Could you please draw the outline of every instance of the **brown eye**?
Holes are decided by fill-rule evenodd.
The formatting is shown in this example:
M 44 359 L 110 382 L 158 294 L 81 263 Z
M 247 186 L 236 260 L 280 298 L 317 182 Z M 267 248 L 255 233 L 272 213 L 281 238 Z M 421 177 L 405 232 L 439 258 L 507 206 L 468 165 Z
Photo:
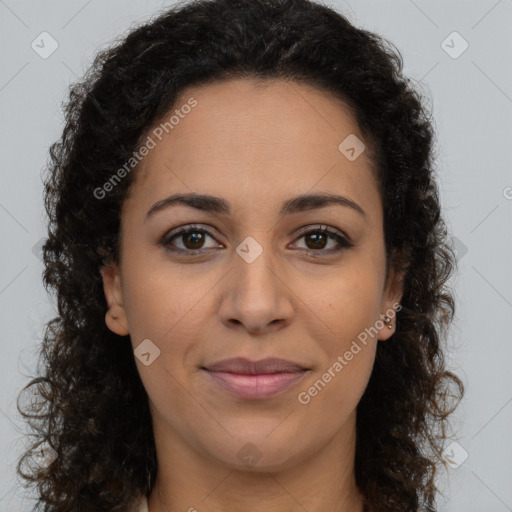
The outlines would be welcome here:
M 212 233 L 207 229 L 192 225 L 178 230 L 172 231 L 165 236 L 161 242 L 161 244 L 166 250 L 191 256 L 205 253 L 219 247 L 204 247 L 207 236 L 215 240 Z M 314 254 L 326 255 L 338 252 L 344 249 L 353 247 L 355 245 L 339 232 L 335 230 L 330 229 L 326 226 L 318 226 L 320 227 L 301 232 L 297 240 L 304 239 L 306 247 L 301 250 Z M 326 249 L 330 240 L 336 242 L 335 247 Z M 180 247 L 177 242 L 182 243 Z
M 313 244 L 314 246 L 312 247 L 307 244 L 310 249 L 316 250 L 323 249 L 325 246 L 327 242 L 329 237 L 324 233 L 314 232 L 312 232 L 304 236 L 306 241 L 307 240 L 313 240 Z
M 350 248 L 355 245 L 351 242 L 339 232 L 329 229 L 327 226 L 323 227 L 321 226 L 317 228 L 305 231 L 300 234 L 299 239 L 303 237 L 306 242 L 306 249 L 304 250 L 314 253 L 322 254 L 322 253 L 326 254 L 338 252 L 346 248 Z M 336 241 L 339 246 L 332 249 L 325 249 L 329 239 Z
M 181 236 L 182 240 L 187 248 L 192 249 L 200 249 L 204 241 L 204 233 L 195 231 L 196 232 L 189 232 Z
M 175 252 L 197 254 L 211 250 L 213 248 L 203 248 L 204 244 L 207 237 L 214 239 L 213 235 L 206 229 L 193 226 L 185 227 L 187 228 L 172 232 L 165 236 L 161 243 L 168 250 Z M 182 246 L 176 247 L 176 243 L 175 240 L 181 242 Z

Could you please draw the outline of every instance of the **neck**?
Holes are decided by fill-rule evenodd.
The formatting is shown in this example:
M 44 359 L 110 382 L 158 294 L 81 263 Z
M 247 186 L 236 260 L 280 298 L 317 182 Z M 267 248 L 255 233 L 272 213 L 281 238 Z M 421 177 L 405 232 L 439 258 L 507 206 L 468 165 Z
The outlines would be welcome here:
M 160 431 L 158 422 L 154 423 L 156 444 L 159 464 L 157 478 L 148 500 L 149 512 L 199 511 L 206 510 L 210 512 L 260 512 L 264 503 L 266 512 L 357 512 L 364 512 L 363 497 L 356 486 L 354 470 L 355 446 L 355 413 L 325 445 L 311 447 L 311 453 L 298 455 L 293 461 L 289 460 L 278 470 L 233 467 L 208 457 L 192 448 L 176 435 Z

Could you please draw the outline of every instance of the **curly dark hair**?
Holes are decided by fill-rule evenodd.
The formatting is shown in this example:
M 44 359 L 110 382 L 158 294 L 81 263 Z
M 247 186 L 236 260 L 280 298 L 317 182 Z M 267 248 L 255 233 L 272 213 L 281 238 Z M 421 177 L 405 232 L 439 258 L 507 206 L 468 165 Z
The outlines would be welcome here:
M 46 323 L 37 374 L 19 393 L 18 410 L 28 421 L 34 441 L 18 461 L 17 472 L 40 493 L 35 509 L 47 512 L 122 511 L 141 493 L 149 494 L 158 469 L 148 397 L 139 376 L 130 343 L 105 327 L 107 306 L 99 270 L 106 261 L 119 262 L 120 213 L 137 169 L 131 172 L 100 200 L 94 194 L 135 152 L 152 126 L 168 112 L 184 88 L 237 78 L 278 79 L 307 84 L 336 95 L 352 109 L 371 155 L 383 206 L 387 269 L 405 270 L 404 291 L 395 332 L 389 340 L 378 344 L 373 372 L 357 409 L 356 481 L 369 509 L 384 512 L 434 510 L 438 490 L 435 478 L 447 438 L 448 418 L 464 395 L 464 383 L 446 368 L 442 343 L 455 312 L 454 297 L 446 283 L 457 263 L 441 212 L 433 162 L 433 123 L 422 97 L 402 74 L 403 60 L 399 50 L 379 35 L 354 27 L 345 17 L 324 5 L 307 0 L 198 0 L 170 7 L 98 53 L 82 81 L 72 85 L 65 106 L 65 126 L 60 140 L 51 145 L 45 185 L 45 208 L 49 218 L 48 237 L 43 248 L 45 288 L 56 292 L 58 316 Z M 59 455 L 50 466 L 33 467 L 33 453 L 44 442 Z M 20 407 L 19 397 L 33 385 L 39 401 Z

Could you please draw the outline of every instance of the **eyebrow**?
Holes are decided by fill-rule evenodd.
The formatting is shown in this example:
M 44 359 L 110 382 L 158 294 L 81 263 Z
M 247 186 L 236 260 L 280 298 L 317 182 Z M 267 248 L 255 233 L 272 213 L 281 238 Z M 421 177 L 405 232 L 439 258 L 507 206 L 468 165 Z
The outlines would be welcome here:
M 228 216 L 231 212 L 231 206 L 229 202 L 222 198 L 215 196 L 204 194 L 187 193 L 185 194 L 175 194 L 161 200 L 152 205 L 146 214 L 145 221 L 158 212 L 178 204 L 184 205 L 201 211 Z M 343 196 L 326 193 L 318 193 L 316 194 L 303 194 L 286 200 L 282 205 L 279 215 L 284 216 L 300 212 L 323 208 L 330 205 L 337 205 L 350 208 L 357 212 L 367 220 L 369 219 L 363 209 L 356 203 L 350 199 Z

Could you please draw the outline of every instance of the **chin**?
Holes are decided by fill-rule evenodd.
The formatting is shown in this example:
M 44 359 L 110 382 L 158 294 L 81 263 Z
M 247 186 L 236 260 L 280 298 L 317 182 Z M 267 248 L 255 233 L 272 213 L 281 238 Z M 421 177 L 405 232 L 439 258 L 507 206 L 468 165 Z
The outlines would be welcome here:
M 214 448 L 220 447 L 218 444 L 209 452 L 211 457 L 230 468 L 238 471 L 261 472 L 277 472 L 293 468 L 297 463 L 299 459 L 305 458 L 309 455 L 305 452 L 312 451 L 304 447 L 304 452 L 291 435 L 285 437 L 276 435 L 271 439 L 272 435 L 264 434 L 259 437 L 246 435 L 242 438 L 234 439 L 230 441 L 229 446 L 225 446 L 220 451 Z

